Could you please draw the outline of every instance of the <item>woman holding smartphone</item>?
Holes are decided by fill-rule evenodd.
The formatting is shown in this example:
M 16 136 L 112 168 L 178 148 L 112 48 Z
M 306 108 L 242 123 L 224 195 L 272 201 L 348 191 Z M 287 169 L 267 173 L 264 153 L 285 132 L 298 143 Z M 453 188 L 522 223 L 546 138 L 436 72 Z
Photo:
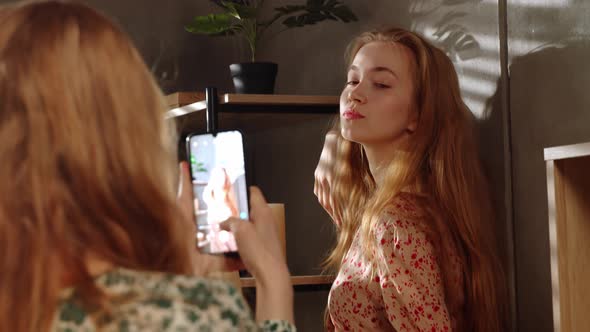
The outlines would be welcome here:
M 163 117 L 165 108 L 162 95 L 129 38 L 103 16 L 84 5 L 63 1 L 17 3 L 0 7 L 0 187 L 0 284 L 3 290 L 0 299 L 0 331 L 148 331 L 206 330 L 217 331 L 293 331 L 293 295 L 287 267 L 281 252 L 270 210 L 258 189 L 251 190 L 251 223 L 230 219 L 224 226 L 235 234 L 243 264 L 257 279 L 257 299 L 256 318 L 252 317 L 240 291 L 221 281 L 210 280 L 203 276 L 213 267 L 231 263 L 219 257 L 200 255 L 195 249 L 195 228 L 192 218 L 191 184 L 186 163 L 182 165 L 181 179 L 183 184 L 180 199 L 176 197 L 176 141 Z

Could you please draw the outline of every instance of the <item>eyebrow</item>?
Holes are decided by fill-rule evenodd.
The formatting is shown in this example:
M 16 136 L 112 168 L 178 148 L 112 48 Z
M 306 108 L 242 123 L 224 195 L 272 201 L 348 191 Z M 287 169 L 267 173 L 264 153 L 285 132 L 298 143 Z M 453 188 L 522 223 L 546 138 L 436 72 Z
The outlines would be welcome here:
M 387 72 L 391 74 L 396 78 L 399 78 L 397 74 L 394 71 L 387 67 L 382 66 L 378 66 L 370 69 L 370 72 Z M 359 69 L 356 65 L 352 65 L 349 67 L 349 71 L 358 71 Z

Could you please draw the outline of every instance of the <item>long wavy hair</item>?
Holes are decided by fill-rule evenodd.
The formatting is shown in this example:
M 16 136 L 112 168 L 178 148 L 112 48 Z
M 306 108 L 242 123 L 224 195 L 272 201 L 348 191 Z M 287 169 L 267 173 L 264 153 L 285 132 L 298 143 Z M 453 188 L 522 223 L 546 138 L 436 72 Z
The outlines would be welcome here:
M 175 197 L 176 167 L 174 134 L 163 119 L 165 105 L 160 91 L 129 38 L 102 15 L 84 5 L 60 1 L 22 3 L 0 7 L 0 180 L 0 283 L 2 290 L 0 301 L 0 331 L 43 331 L 48 329 L 55 311 L 65 271 L 87 306 L 100 306 L 106 302 L 94 285 L 86 263 L 89 256 L 97 257 L 119 267 L 189 274 L 191 267 L 189 252 L 190 241 L 183 228 Z
M 347 140 L 340 135 L 337 146 L 335 177 L 332 187 L 333 196 L 341 208 L 335 213 L 341 224 L 337 232 L 337 243 L 325 261 L 327 269 L 338 271 L 357 231 L 362 239 L 370 239 L 378 222 L 394 197 L 408 187 L 427 196 L 419 202 L 429 216 L 427 225 L 422 225 L 434 245 L 444 281 L 446 304 L 460 331 L 502 331 L 506 325 L 507 308 L 505 282 L 500 262 L 496 254 L 496 242 L 493 233 L 493 217 L 488 189 L 479 159 L 473 117 L 461 98 L 457 74 L 450 59 L 440 50 L 415 33 L 395 28 L 368 31 L 354 39 L 348 47 L 347 56 L 349 66 L 358 51 L 366 44 L 377 41 L 394 43 L 405 46 L 413 55 L 413 80 L 414 88 L 413 105 L 418 117 L 417 129 L 409 139 L 409 147 L 402 153 L 398 153 L 387 169 L 384 183 L 377 188 L 361 145 Z M 375 241 L 362 241 L 364 254 L 375 267 L 384 267 L 386 260 L 380 258 Z M 457 284 L 451 260 L 458 256 L 462 270 L 464 284 Z M 338 123 L 334 129 L 340 133 Z

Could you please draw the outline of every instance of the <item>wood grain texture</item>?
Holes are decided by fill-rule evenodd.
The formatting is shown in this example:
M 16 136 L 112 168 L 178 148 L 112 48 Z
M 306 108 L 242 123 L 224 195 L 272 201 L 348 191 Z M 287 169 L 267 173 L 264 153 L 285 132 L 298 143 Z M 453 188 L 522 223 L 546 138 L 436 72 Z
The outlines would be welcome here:
M 225 94 L 220 100 L 221 103 L 234 104 L 266 105 L 272 104 L 273 105 L 338 105 L 339 101 L 339 96 L 305 95 L 268 95 L 246 94 Z
M 554 331 L 590 331 L 590 316 L 588 312 L 590 308 L 590 164 L 590 156 L 557 160 L 548 165 L 548 172 L 552 167 L 554 172 L 548 173 L 549 197 L 549 216 L 550 238 L 553 291 L 554 323 Z M 551 200 L 551 182 L 554 189 L 554 201 Z
M 167 106 L 170 108 L 175 108 L 184 106 L 205 99 L 205 92 L 176 92 L 165 96 Z
M 291 281 L 293 286 L 304 285 L 330 285 L 334 281 L 335 277 L 330 275 L 313 275 L 311 276 L 292 276 Z M 255 287 L 255 278 L 241 278 L 241 284 L 243 288 Z
M 335 107 L 339 105 L 339 96 L 333 96 L 297 95 L 267 95 L 245 94 L 225 94 L 220 96 L 218 104 L 223 105 L 262 106 L 333 106 Z M 170 109 L 165 116 L 167 118 L 173 118 L 205 110 L 206 106 L 205 97 L 203 93 L 189 92 L 179 92 L 166 96 Z

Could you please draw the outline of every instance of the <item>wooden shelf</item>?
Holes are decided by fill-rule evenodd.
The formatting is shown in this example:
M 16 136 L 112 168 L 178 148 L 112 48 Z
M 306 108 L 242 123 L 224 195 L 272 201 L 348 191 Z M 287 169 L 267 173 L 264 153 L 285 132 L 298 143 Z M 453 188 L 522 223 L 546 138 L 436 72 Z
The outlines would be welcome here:
M 242 94 L 224 94 L 219 97 L 219 105 L 248 106 L 297 106 L 301 107 L 310 106 L 316 106 L 320 107 L 325 106 L 339 106 L 339 96 L 311 95 L 282 95 Z M 172 118 L 185 115 L 196 112 L 206 110 L 205 93 L 193 92 L 178 92 L 165 96 L 170 109 L 165 116 L 167 118 Z
M 236 128 L 246 131 L 255 131 L 291 125 L 300 122 L 320 120 L 326 120 L 326 115 L 334 115 L 338 113 L 339 96 L 288 95 L 226 94 L 219 95 L 218 116 L 219 130 Z M 166 96 L 170 110 L 165 113 L 165 119 L 174 119 L 178 128 L 181 133 L 197 132 L 206 129 L 206 103 L 203 93 L 189 92 L 179 92 Z
M 313 275 L 309 276 L 291 276 L 292 286 L 316 285 L 331 285 L 333 282 L 335 277 L 330 275 Z M 255 282 L 254 278 L 240 278 L 242 287 L 247 288 L 255 287 Z
M 547 148 L 544 149 L 544 156 L 546 161 L 552 160 L 556 160 L 579 157 L 590 156 L 590 142 L 588 143 L 584 143 L 562 146 Z
M 550 249 L 554 328 L 555 331 L 590 331 L 590 317 L 587 313 L 590 303 L 590 232 L 590 143 L 578 144 L 544 149 L 545 154 L 547 173 Z
M 166 102 L 169 109 L 171 109 L 187 105 L 201 100 L 205 100 L 205 92 L 177 92 L 165 96 Z

